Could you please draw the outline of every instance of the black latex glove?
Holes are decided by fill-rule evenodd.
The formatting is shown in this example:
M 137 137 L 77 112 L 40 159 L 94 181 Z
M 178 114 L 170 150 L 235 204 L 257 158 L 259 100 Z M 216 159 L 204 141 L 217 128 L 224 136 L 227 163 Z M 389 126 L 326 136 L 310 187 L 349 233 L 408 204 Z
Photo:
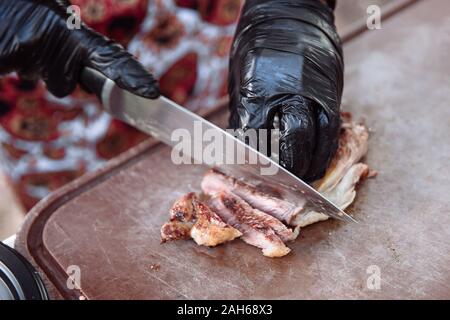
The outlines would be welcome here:
M 59 97 L 65 96 L 72 92 L 76 86 L 83 66 L 87 66 L 97 70 L 109 78 L 115 81 L 117 85 L 134 93 L 149 98 L 157 98 L 159 94 L 158 83 L 150 73 L 136 60 L 118 44 L 97 33 L 83 24 L 80 29 L 70 30 L 66 24 L 67 16 L 66 12 L 67 0 L 0 0 L 0 74 L 16 71 L 22 76 L 29 78 L 41 77 L 45 82 L 50 92 Z
M 280 117 L 280 164 L 299 177 L 311 181 L 323 176 L 328 165 L 337 148 L 340 123 L 339 109 L 343 85 L 343 58 L 340 40 L 334 25 L 333 5 L 328 5 L 318 0 L 247 0 L 238 25 L 231 53 L 229 82 L 230 104 L 230 128 L 257 128 L 272 129 L 275 114 Z

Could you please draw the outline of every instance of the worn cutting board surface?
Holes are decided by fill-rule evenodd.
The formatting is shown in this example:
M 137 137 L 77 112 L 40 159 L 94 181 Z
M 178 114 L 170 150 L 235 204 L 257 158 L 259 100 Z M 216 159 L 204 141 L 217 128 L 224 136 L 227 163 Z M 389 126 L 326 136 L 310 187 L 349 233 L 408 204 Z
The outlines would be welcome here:
M 80 293 L 90 299 L 107 298 L 137 298 L 148 299 L 171 298 L 225 299 L 310 298 L 450 298 L 450 60 L 448 56 L 450 48 L 450 2 L 443 0 L 430 0 L 417 3 L 382 24 L 383 30 L 369 31 L 345 45 L 346 81 L 343 108 L 364 119 L 371 129 L 370 149 L 366 162 L 380 173 L 376 179 L 366 181 L 360 188 L 355 203 L 348 211 L 358 219 L 359 224 L 328 221 L 302 229 L 300 238 L 289 245 L 293 252 L 281 259 L 264 258 L 258 249 L 237 241 L 211 249 L 197 246 L 191 240 L 160 244 L 159 228 L 167 220 L 169 207 L 177 197 L 189 191 L 197 191 L 205 168 L 201 166 L 178 166 L 171 164 L 169 148 L 162 146 L 136 153 L 132 160 L 84 179 L 69 187 L 66 192 L 41 203 L 31 212 L 17 242 L 17 247 L 37 265 L 64 297 L 77 297 Z M 81 291 L 67 289 L 65 271 L 69 265 L 79 266 Z M 381 286 L 368 286 L 367 282 L 372 272 L 378 272 Z M 225 124 L 226 113 L 218 113 L 214 120 Z

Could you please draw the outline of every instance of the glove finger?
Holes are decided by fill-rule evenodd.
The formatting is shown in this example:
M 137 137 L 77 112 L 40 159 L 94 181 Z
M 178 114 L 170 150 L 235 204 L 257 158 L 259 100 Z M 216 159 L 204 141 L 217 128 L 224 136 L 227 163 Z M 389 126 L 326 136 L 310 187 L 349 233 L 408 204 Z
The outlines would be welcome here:
M 98 34 L 91 30 L 87 30 L 91 33 L 91 40 L 88 46 L 89 53 L 84 64 L 99 71 L 107 77 L 114 81 L 118 86 L 135 94 L 141 96 L 154 99 L 159 97 L 160 93 L 158 81 L 137 60 L 120 45 Z
M 230 102 L 230 113 L 231 111 L 229 122 L 231 128 L 241 128 L 245 130 L 250 128 L 257 129 L 272 129 L 273 125 L 274 117 L 279 108 L 277 100 L 270 101 L 263 97 L 255 96 L 244 97 L 239 95 L 239 97 L 235 98 L 231 97 Z
M 61 14 L 46 6 L 43 6 L 42 13 L 48 23 L 42 25 L 42 29 L 35 30 L 36 34 L 41 34 L 40 37 L 44 39 L 52 39 L 44 47 L 39 49 L 39 52 L 41 69 L 39 73 L 46 84 L 49 91 L 57 97 L 64 97 L 71 93 L 76 87 L 83 63 L 85 49 L 83 45 L 85 39 L 83 30 L 69 30 L 66 24 L 66 20 L 61 18 Z
M 340 119 L 338 114 L 327 115 L 323 108 L 317 108 L 317 115 L 316 119 L 317 125 L 317 142 L 309 169 L 304 179 L 308 181 L 313 181 L 323 177 L 329 165 L 332 158 L 337 150 L 340 126 Z
M 281 108 L 280 125 L 280 164 L 298 177 L 303 178 L 309 168 L 312 158 L 312 153 L 314 149 L 316 138 L 316 127 L 314 113 L 310 102 L 304 99 L 300 96 L 294 96 L 294 97 L 284 101 Z

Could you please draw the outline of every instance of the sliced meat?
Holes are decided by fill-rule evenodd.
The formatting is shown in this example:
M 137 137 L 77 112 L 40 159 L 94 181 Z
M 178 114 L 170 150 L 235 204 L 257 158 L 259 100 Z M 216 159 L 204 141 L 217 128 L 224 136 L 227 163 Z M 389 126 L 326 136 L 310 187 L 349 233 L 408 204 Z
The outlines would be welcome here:
M 299 233 L 299 229 L 297 228 L 293 230 L 289 228 L 276 218 L 266 213 L 252 207 L 253 211 L 253 214 L 265 224 L 271 228 L 280 238 L 283 242 L 287 242 L 292 241 L 296 239 Z
M 190 235 L 198 245 L 213 246 L 229 241 L 241 236 L 242 233 L 228 224 L 224 223 L 222 219 L 206 205 L 194 198 L 193 203 L 197 220 L 190 232 Z
M 164 242 L 175 240 L 186 239 L 190 239 L 190 231 L 193 225 L 195 219 L 195 215 L 193 206 L 192 201 L 197 197 L 195 193 L 188 193 L 176 201 L 173 205 L 170 211 L 170 222 L 164 224 L 161 229 L 161 241 Z
M 331 192 L 336 187 L 339 182 L 354 164 L 358 163 L 361 158 L 366 155 L 368 148 L 368 128 L 362 124 L 358 124 L 351 121 L 351 115 L 344 113 L 342 117 L 343 122 L 340 136 L 338 149 L 333 159 L 328 168 L 324 177 L 313 184 L 315 189 L 322 193 Z
M 170 211 L 170 221 L 162 226 L 161 231 L 162 242 L 174 240 L 193 238 L 198 245 L 213 246 L 232 240 L 242 235 L 239 231 L 223 222 L 221 218 L 207 206 L 199 200 L 195 193 L 188 193 L 175 202 Z
M 356 196 L 356 192 L 355 188 L 357 183 L 369 176 L 369 168 L 367 164 L 362 163 L 358 163 L 351 166 L 350 168 L 332 191 L 326 193 L 327 197 L 342 209 L 347 208 L 354 200 Z
M 203 192 L 210 195 L 223 191 L 235 194 L 247 202 L 253 207 L 271 215 L 276 218 L 290 225 L 291 223 L 302 209 L 302 207 L 263 192 L 256 187 L 238 180 L 232 177 L 227 176 L 220 172 L 214 169 L 212 169 L 206 173 L 201 184 Z
M 208 205 L 198 199 L 197 195 L 193 193 L 188 194 L 178 200 L 171 209 L 170 217 L 171 221 L 165 224 L 161 229 L 162 241 L 193 238 L 200 245 L 214 246 L 240 236 L 246 243 L 261 248 L 264 255 L 270 257 L 280 257 L 288 254 L 291 250 L 283 243 L 296 238 L 300 228 L 316 222 L 328 219 L 326 215 L 313 211 L 304 211 L 302 205 L 294 204 L 282 199 L 282 195 L 273 190 L 268 191 L 237 179 L 227 176 L 216 170 L 209 170 L 204 177 L 201 186 L 204 193 L 210 197 Z M 360 180 L 371 176 L 368 166 L 358 161 L 367 153 L 368 143 L 368 129 L 363 125 L 352 122 L 350 114 L 342 113 L 343 121 L 338 150 L 323 178 L 313 183 L 313 187 L 344 210 L 352 203 L 356 195 L 355 187 Z M 283 222 L 296 228 L 293 230 L 286 226 Z
M 314 188 L 334 203 L 343 210 L 349 206 L 353 201 L 356 195 L 355 188 L 359 181 L 369 176 L 370 173 L 369 168 L 366 164 L 357 162 L 366 155 L 368 148 L 368 131 L 366 126 L 352 122 L 350 114 L 342 114 L 343 121 L 341 134 L 339 142 L 339 147 L 324 177 L 314 183 Z M 316 222 L 329 219 L 327 215 L 313 211 L 309 211 L 297 217 L 292 224 L 298 227 L 303 227 Z
M 161 229 L 161 242 L 165 242 L 175 240 L 179 240 L 184 239 L 186 240 L 191 238 L 190 233 L 193 224 L 177 221 L 172 221 L 164 224 Z
M 270 214 L 266 213 L 268 210 L 263 211 L 258 209 L 254 206 L 247 199 L 242 197 L 241 195 L 249 195 L 249 193 L 254 194 L 255 197 L 248 196 L 247 198 L 254 198 L 265 199 L 268 207 L 273 202 L 277 202 L 270 207 L 271 209 L 278 204 L 284 205 L 289 203 L 281 199 L 274 197 L 262 192 L 258 189 L 254 187 L 239 181 L 220 172 L 212 168 L 205 176 L 202 183 L 202 188 L 205 193 L 211 196 L 221 192 L 231 193 L 245 201 L 252 207 L 254 216 L 256 216 L 274 230 L 277 235 L 285 242 L 294 240 L 297 238 L 299 229 L 293 231 L 293 230 L 287 227 L 278 219 Z
M 183 196 L 174 203 L 170 211 L 170 221 L 193 222 L 195 219 L 195 215 L 193 203 L 193 199 L 197 199 L 197 195 L 192 192 Z
M 369 167 L 363 163 L 357 163 L 350 168 L 336 186 L 332 189 L 323 193 L 327 198 L 343 210 L 349 206 L 353 201 L 356 195 L 355 188 L 359 181 L 369 176 Z M 310 211 L 298 216 L 293 223 L 298 227 L 303 227 L 321 221 L 327 220 L 330 217 L 325 214 L 313 211 Z
M 225 192 L 218 192 L 210 200 L 210 205 L 220 217 L 230 225 L 242 232 L 242 240 L 251 245 L 256 246 L 262 249 L 263 255 L 270 257 L 281 257 L 289 253 L 290 249 L 286 247 L 282 240 L 269 225 L 267 220 L 263 219 L 259 213 L 255 214 L 255 210 L 246 202 L 234 194 Z

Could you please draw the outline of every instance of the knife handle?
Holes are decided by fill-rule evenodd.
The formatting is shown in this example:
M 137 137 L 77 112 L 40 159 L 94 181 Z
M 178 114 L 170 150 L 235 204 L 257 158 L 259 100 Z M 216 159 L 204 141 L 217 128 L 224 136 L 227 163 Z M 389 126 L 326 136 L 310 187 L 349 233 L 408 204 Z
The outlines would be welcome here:
M 104 85 L 108 78 L 98 71 L 92 68 L 88 67 L 84 67 L 81 73 L 81 77 L 80 79 L 81 85 L 93 93 L 102 101 L 102 94 Z

